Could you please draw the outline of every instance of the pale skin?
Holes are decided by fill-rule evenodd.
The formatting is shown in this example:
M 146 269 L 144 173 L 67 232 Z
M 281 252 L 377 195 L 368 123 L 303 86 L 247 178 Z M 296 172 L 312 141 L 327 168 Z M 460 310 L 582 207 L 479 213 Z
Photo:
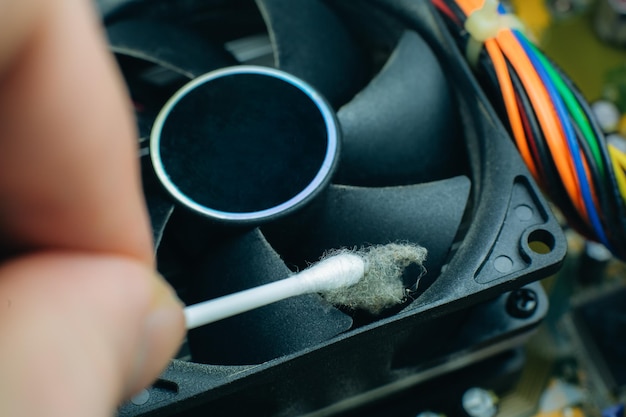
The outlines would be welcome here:
M 6 257 L 0 264 L 0 416 L 103 417 L 114 416 L 117 405 L 153 381 L 177 349 L 185 332 L 181 306 L 170 289 L 154 272 L 154 260 L 146 210 L 141 195 L 133 119 L 123 83 L 106 46 L 99 23 L 89 0 L 0 0 L 0 245 Z

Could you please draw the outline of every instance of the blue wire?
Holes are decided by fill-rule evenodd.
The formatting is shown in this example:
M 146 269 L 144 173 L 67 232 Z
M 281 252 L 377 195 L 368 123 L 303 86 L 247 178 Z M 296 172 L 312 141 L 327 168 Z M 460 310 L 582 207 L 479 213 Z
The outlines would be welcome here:
M 595 205 L 592 198 L 585 169 L 580 158 L 580 149 L 572 126 L 570 120 L 567 116 L 565 107 L 550 78 L 543 67 L 534 50 L 529 44 L 528 40 L 516 30 L 511 30 L 516 38 L 525 51 L 543 82 L 551 99 L 554 104 L 557 114 L 565 132 L 567 142 L 575 164 L 575 168 L 578 176 L 585 181 L 580 181 L 583 200 L 593 227 L 600 241 L 610 250 L 611 248 L 600 221 Z M 498 3 L 498 14 L 506 14 L 507 12 L 502 3 Z
M 534 51 L 529 44 L 527 39 L 516 30 L 512 30 L 516 38 L 528 56 L 542 81 L 554 105 L 558 117 L 564 130 L 567 144 L 572 158 L 579 181 L 583 199 L 591 224 L 599 239 L 606 247 L 610 249 L 608 241 L 600 221 L 599 216 L 592 198 L 588 180 L 580 154 L 580 148 L 574 130 L 568 117 L 565 106 L 558 92 L 552 83 L 550 78 Z
M 545 86 L 553 102 L 560 121 L 564 129 L 568 146 L 572 155 L 578 177 L 585 181 L 580 181 L 583 200 L 589 216 L 590 221 L 600 241 L 610 250 L 612 250 L 600 221 L 599 216 L 592 198 L 585 169 L 580 158 L 580 149 L 572 126 L 570 120 L 567 116 L 565 106 L 533 49 L 526 38 L 516 30 L 511 30 L 528 56 Z M 500 2 L 497 9 L 499 14 L 506 14 L 507 10 Z

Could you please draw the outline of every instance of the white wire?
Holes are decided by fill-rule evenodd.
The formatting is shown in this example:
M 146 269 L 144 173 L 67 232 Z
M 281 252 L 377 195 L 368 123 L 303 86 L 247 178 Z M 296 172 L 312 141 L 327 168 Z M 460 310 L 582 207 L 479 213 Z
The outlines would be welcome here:
M 356 284 L 365 275 L 366 267 L 364 259 L 356 254 L 344 253 L 325 259 L 305 270 L 286 279 L 186 307 L 184 310 L 187 329 L 192 329 L 291 297 L 308 293 L 327 291 Z

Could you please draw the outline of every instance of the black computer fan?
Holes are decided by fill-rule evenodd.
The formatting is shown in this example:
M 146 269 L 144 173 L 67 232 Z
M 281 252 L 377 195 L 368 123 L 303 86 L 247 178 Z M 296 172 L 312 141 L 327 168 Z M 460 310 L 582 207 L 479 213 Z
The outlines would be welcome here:
M 566 251 L 561 232 L 503 129 L 429 4 L 407 0 L 324 1 L 320 0 L 261 0 L 228 2 L 117 2 L 106 18 L 109 37 L 134 99 L 142 138 L 153 138 L 142 142 L 145 191 L 153 224 L 159 266 L 188 304 L 283 278 L 317 259 L 327 250 L 408 241 L 428 248 L 427 272 L 405 304 L 376 318 L 332 306 L 316 295 L 297 297 L 196 330 L 188 334 L 192 361 L 211 365 L 173 365 L 180 373 L 208 378 L 198 384 L 194 395 L 223 404 L 236 391 L 258 389 L 250 398 L 269 403 L 267 414 L 289 415 L 308 412 L 399 378 L 392 365 L 419 366 L 417 336 L 427 324 L 544 276 L 557 267 Z M 233 41 L 269 39 L 275 69 L 247 65 L 266 62 L 259 55 L 246 59 L 233 48 Z M 310 372 L 309 379 L 325 385 L 309 398 L 288 381 L 300 372 Z M 464 321 L 459 315 L 447 331 L 440 329 L 435 339 L 441 344 Z M 264 385 L 274 378 L 287 378 L 275 383 L 276 398 L 263 399 Z M 334 128 L 342 133 L 335 149 L 332 142 Z

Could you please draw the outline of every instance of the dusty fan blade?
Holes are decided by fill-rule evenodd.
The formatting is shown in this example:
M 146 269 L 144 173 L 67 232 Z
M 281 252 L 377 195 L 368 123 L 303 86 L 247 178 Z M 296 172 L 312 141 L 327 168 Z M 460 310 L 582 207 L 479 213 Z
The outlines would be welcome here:
M 353 323 L 351 318 L 328 304 L 317 295 L 306 295 L 289 299 L 191 331 L 188 336 L 194 361 L 215 364 L 253 364 L 260 363 L 313 346 L 349 329 Z M 257 229 L 242 235 L 233 237 L 223 242 L 214 250 L 207 254 L 198 268 L 190 290 L 194 298 L 185 302 L 194 303 L 250 288 L 287 277 L 291 272 Z
M 340 167 L 335 181 L 344 184 L 367 186 L 384 186 L 417 183 L 450 177 L 461 173 L 460 152 L 456 151 L 463 146 L 458 130 L 454 105 L 444 72 L 430 48 L 417 33 L 406 31 L 384 68 L 352 101 L 341 108 L 338 114 L 343 133 L 343 150 Z
M 268 28 L 274 49 L 277 67 L 306 81 L 322 93 L 330 103 L 336 107 L 346 102 L 361 88 L 365 78 L 364 63 L 358 48 L 347 31 L 333 11 L 320 0 L 295 1 L 291 0 L 256 0 Z
M 416 185 L 379 188 L 367 188 L 333 185 L 329 190 L 324 202 L 320 202 L 320 207 L 267 226 L 263 230 L 268 239 L 285 260 L 296 265 L 303 265 L 317 258 L 328 249 L 345 247 L 349 248 L 403 241 L 416 243 L 428 248 L 428 258 L 425 264 L 428 271 L 424 284 L 436 277 L 445 261 L 464 213 L 470 189 L 470 180 L 466 177 L 460 176 L 449 179 Z

